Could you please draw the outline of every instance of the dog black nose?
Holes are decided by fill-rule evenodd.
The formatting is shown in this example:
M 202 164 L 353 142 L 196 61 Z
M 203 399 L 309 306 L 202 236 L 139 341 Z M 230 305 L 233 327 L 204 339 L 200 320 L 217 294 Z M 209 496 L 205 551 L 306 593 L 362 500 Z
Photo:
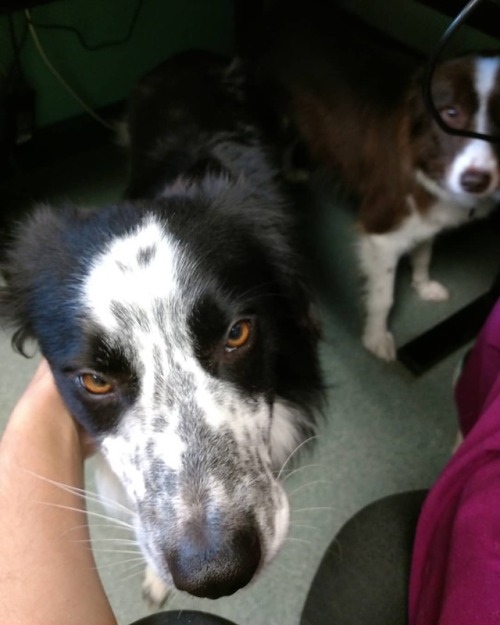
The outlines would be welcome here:
M 463 172 L 460 178 L 460 183 L 465 192 L 476 194 L 481 193 L 487 190 L 491 182 L 491 175 L 489 172 L 482 170 L 470 168 Z
M 196 527 L 191 526 L 184 534 L 176 548 L 168 552 L 167 561 L 175 586 L 179 589 L 196 596 L 214 599 L 232 594 L 247 584 L 252 578 L 261 561 L 261 549 L 258 533 L 253 524 L 239 529 Z

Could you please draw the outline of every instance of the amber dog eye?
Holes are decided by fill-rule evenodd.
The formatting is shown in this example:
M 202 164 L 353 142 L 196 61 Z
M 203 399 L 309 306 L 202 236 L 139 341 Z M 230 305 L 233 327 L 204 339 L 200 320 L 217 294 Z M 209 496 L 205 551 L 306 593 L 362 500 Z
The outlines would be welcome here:
M 84 389 L 88 392 L 95 395 L 102 395 L 110 393 L 113 389 L 112 384 L 108 382 L 99 376 L 95 374 L 91 373 L 86 373 L 79 376 L 79 380 Z
M 453 128 L 463 128 L 466 124 L 466 117 L 460 107 L 456 106 L 449 106 L 441 109 L 440 112 L 441 117 L 445 123 L 449 126 Z
M 227 336 L 225 348 L 231 350 L 236 349 L 241 347 L 247 343 L 250 337 L 251 333 L 251 322 L 248 320 L 240 320 L 232 326 Z

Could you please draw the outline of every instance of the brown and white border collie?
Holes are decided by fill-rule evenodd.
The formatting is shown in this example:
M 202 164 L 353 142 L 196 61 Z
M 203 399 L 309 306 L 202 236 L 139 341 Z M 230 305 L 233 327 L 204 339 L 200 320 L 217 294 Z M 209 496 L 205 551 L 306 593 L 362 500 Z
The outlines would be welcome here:
M 359 201 L 359 260 L 366 285 L 363 345 L 383 360 L 395 359 L 394 339 L 388 329 L 388 317 L 392 306 L 396 268 L 401 255 L 410 254 L 413 287 L 422 299 L 438 301 L 448 299 L 448 290 L 429 276 L 432 240 L 442 230 L 460 225 L 490 213 L 500 198 L 500 145 L 481 140 L 458 137 L 441 130 L 424 105 L 422 93 L 422 72 L 400 52 L 385 48 L 363 31 L 350 29 L 350 22 L 340 19 L 311 25 L 302 20 L 287 24 L 275 35 L 265 56 L 265 72 L 279 89 L 279 100 L 314 160 L 327 167 Z M 442 62 L 434 73 L 431 91 L 436 108 L 448 126 L 484 133 L 500 134 L 500 56 L 488 53 L 460 57 Z

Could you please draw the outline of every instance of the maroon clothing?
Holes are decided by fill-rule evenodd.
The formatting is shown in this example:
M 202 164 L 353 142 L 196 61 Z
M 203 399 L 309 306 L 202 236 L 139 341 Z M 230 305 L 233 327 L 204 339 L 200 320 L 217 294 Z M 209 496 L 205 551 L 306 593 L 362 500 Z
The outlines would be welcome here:
M 497 303 L 481 332 L 456 386 L 456 399 L 460 426 L 465 439 L 432 488 L 424 504 L 418 524 L 414 547 L 410 586 L 409 625 L 487 625 L 500 624 L 500 303 Z

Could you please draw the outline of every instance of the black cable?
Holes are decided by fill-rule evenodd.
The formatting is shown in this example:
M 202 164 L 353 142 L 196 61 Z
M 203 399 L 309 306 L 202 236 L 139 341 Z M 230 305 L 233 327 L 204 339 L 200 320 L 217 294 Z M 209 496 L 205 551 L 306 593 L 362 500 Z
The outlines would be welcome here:
M 124 37 L 114 40 L 110 40 L 95 44 L 91 44 L 87 42 L 81 32 L 76 27 L 61 24 L 49 23 L 43 23 L 30 19 L 29 23 L 36 27 L 41 29 L 58 30 L 69 32 L 75 35 L 82 46 L 89 51 L 96 51 L 126 43 L 130 40 L 136 25 L 140 13 L 144 4 L 144 0 L 138 0 L 136 7 L 126 34 Z
M 432 80 L 439 57 L 447 44 L 456 31 L 471 14 L 483 0 L 470 0 L 445 31 L 438 43 L 435 49 L 429 58 L 426 68 L 422 88 L 424 101 L 426 106 L 441 129 L 450 134 L 479 139 L 491 142 L 500 142 L 500 136 L 495 136 L 462 129 L 454 128 L 447 125 L 442 118 L 434 103 L 432 95 Z

